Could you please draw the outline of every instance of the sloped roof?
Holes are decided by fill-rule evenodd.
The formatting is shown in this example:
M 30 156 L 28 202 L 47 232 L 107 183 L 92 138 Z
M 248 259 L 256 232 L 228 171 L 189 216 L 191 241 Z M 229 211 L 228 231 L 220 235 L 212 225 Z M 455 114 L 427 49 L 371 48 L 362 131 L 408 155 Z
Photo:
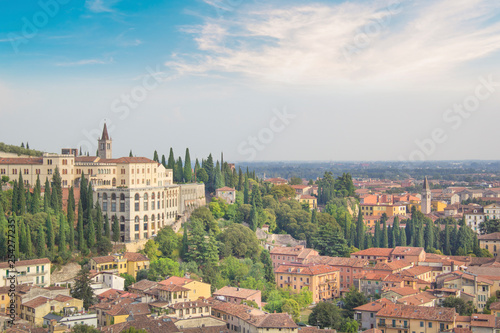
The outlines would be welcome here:
M 149 261 L 149 258 L 146 256 L 142 254 L 133 252 L 125 252 L 123 256 L 128 261 L 134 262 L 141 261 Z
M 425 307 L 413 305 L 405 305 L 398 304 L 394 305 L 389 305 L 384 307 L 377 313 L 377 317 L 390 317 L 394 318 L 415 319 L 420 319 L 440 321 L 447 322 L 453 322 L 456 312 L 454 308 L 437 307 Z
M 221 288 L 212 294 L 215 296 L 219 296 L 232 297 L 245 299 L 249 297 L 259 293 L 261 291 L 257 290 L 249 289 L 232 287 L 228 286 L 224 286 L 226 287 Z

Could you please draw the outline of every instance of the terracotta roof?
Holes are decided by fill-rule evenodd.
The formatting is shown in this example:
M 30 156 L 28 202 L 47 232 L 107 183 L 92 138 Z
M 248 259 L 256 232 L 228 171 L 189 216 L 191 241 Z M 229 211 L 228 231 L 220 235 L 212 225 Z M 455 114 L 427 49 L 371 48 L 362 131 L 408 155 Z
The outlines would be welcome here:
M 125 252 L 123 256 L 128 261 L 134 262 L 141 261 L 149 261 L 149 258 L 144 255 L 139 253 L 129 252 Z
M 302 245 L 298 245 L 293 247 L 283 246 L 276 246 L 271 249 L 270 254 L 273 255 L 298 255 L 300 252 L 305 250 L 305 247 Z
M 411 305 L 404 305 L 398 304 L 396 305 L 390 305 L 383 308 L 377 313 L 377 317 L 389 317 L 393 318 L 416 319 L 422 319 L 439 321 L 446 322 L 453 322 L 456 314 L 455 308 L 433 307 L 426 307 Z
M 67 302 L 75 298 L 69 296 L 63 295 L 56 295 L 58 296 L 54 297 L 54 300 L 61 302 Z
M 380 330 L 375 328 L 371 328 L 371 329 L 366 330 L 360 333 L 384 333 Z
M 158 287 L 159 290 L 166 291 L 174 292 L 185 291 L 189 291 L 190 289 L 182 287 L 182 286 L 177 285 L 173 284 L 168 284 L 170 285 L 162 285 Z
M 262 311 L 243 304 L 238 304 L 226 302 L 214 301 L 212 307 L 212 309 L 237 317 L 243 320 L 249 320 L 252 314 L 261 315 L 265 313 Z
M 373 268 L 373 270 L 387 270 L 392 271 L 400 269 L 411 266 L 413 266 L 413 263 L 409 261 L 403 260 L 398 260 L 394 261 L 385 263 L 377 263 Z
M 172 284 L 179 285 L 181 286 L 194 281 L 194 280 L 186 278 L 174 276 L 172 276 L 167 279 L 160 282 L 158 283 L 162 285 L 167 285 Z
M 389 299 L 385 298 L 381 298 L 381 299 L 359 306 L 353 309 L 353 310 L 360 311 L 364 311 L 377 312 L 384 307 L 384 304 L 393 304 Z
M 266 314 L 258 316 L 253 316 L 247 322 L 252 325 L 259 328 L 298 328 L 297 324 L 291 319 L 290 315 L 283 313 L 269 313 L 271 314 Z
M 37 164 L 43 164 L 43 158 L 39 157 L 32 157 L 30 158 L 0 158 L 0 164 L 32 164 L 30 165 Z
M 387 287 L 386 292 L 393 292 L 399 295 L 404 296 L 412 295 L 417 294 L 420 292 L 410 287 L 400 287 L 398 288 L 388 288 Z
M 78 156 L 76 157 L 75 158 L 75 163 L 93 163 L 99 161 L 100 158 L 96 156 Z
M 393 249 L 391 254 L 395 256 L 400 256 L 404 255 L 417 256 L 421 254 L 423 252 L 425 252 L 423 248 L 421 247 L 404 247 L 398 246 Z
M 424 292 L 413 295 L 412 295 L 400 298 L 396 302 L 400 304 L 413 305 L 420 305 L 425 304 L 431 302 L 437 298 L 429 292 Z
M 127 330 L 133 327 L 137 330 L 144 330 L 150 333 L 169 333 L 180 332 L 172 320 L 165 318 L 155 319 L 145 316 L 136 316 L 134 321 L 130 321 L 108 326 L 101 327 L 100 330 L 103 332 L 118 333 L 122 331 Z
M 316 197 L 309 195 L 302 195 L 301 194 L 300 199 L 312 199 L 317 200 L 317 197 Z
M 40 259 L 24 260 L 16 261 L 15 264 L 16 267 L 21 267 L 34 265 L 49 264 L 51 263 L 49 259 L 47 258 L 42 258 Z M 0 268 L 9 268 L 10 266 L 11 265 L 7 262 L 1 262 L 0 264 Z
M 174 309 L 193 308 L 194 308 L 210 306 L 212 305 L 207 302 L 203 300 L 199 299 L 195 301 L 186 302 L 182 302 L 169 305 L 168 307 Z
M 228 329 L 227 328 L 225 324 L 224 325 L 216 326 L 195 327 L 187 328 L 182 328 L 182 333 L 227 333 L 232 332 Z M 335 333 L 337 332 L 333 332 L 331 333 Z
M 282 265 L 275 269 L 275 273 L 288 273 L 306 275 L 316 275 L 334 272 L 339 270 L 339 269 L 326 265 Z
M 469 316 L 463 316 L 457 315 L 456 320 L 456 322 L 469 322 L 471 321 L 471 317 Z
M 487 327 L 494 328 L 495 326 L 495 315 L 480 314 L 478 313 L 476 314 L 472 314 L 471 317 L 471 322 L 470 326 L 473 327 Z
M 240 288 L 226 286 L 222 288 L 213 293 L 214 296 L 219 296 L 232 297 L 246 299 L 249 297 L 254 295 L 260 292 L 259 290 Z
M 403 275 L 407 275 L 415 277 L 416 276 L 430 272 L 434 270 L 434 267 L 428 266 L 414 266 L 414 267 L 407 269 L 403 271 L 402 272 Z
M 32 308 L 36 308 L 50 301 L 52 299 L 43 296 L 39 296 L 35 298 L 22 304 L 24 306 Z
M 158 284 L 158 282 L 151 281 L 146 279 L 139 281 L 129 286 L 129 289 L 134 289 L 138 290 L 143 291 L 156 287 Z
M 480 240 L 500 240 L 500 232 L 496 232 L 494 233 L 482 235 L 479 235 L 478 238 Z
M 229 187 L 226 186 L 221 188 L 216 189 L 216 191 L 237 191 L 233 188 Z
M 320 264 L 324 264 L 332 266 L 344 266 L 362 268 L 368 264 L 368 259 L 351 258 L 339 257 L 317 256 L 313 256 L 304 260 L 304 264 L 313 263 Z
M 392 249 L 390 248 L 371 248 L 367 249 L 352 253 L 351 256 L 353 255 L 357 255 L 357 256 L 361 255 L 366 256 L 379 256 L 388 257 L 391 255 Z
M 107 256 L 96 257 L 90 258 L 98 264 L 113 262 L 114 262 L 115 258 L 115 257 L 110 255 L 108 256 Z
M 490 309 L 493 310 L 500 310 L 500 302 L 494 302 L 490 304 Z

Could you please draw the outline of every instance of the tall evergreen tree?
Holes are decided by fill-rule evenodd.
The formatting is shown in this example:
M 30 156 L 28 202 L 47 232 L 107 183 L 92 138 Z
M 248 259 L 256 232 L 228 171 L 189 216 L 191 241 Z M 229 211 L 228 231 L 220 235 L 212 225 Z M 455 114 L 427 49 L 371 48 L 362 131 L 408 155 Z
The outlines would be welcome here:
M 167 164 L 166 159 L 164 154 L 162 154 L 162 158 L 161 163 L 165 168 L 167 168 Z
M 46 253 L 46 241 L 45 232 L 42 225 L 39 225 L 38 231 L 37 234 L 37 257 L 40 258 L 44 258 L 47 256 Z
M 19 193 L 18 188 L 18 184 L 17 180 L 14 180 L 13 183 L 13 188 L 11 206 L 11 211 L 14 213 L 18 214 L 19 212 L 19 196 L 18 198 Z
M 253 185 L 252 191 L 251 202 L 256 204 L 257 209 L 261 210 L 263 207 L 262 198 L 261 194 L 260 187 L 259 185 L 255 185 L 254 187 Z
M 51 256 L 53 256 L 54 252 L 55 244 L 55 238 L 52 221 L 50 215 L 47 215 L 46 223 L 47 237 L 47 242 L 49 254 Z
M 52 179 L 52 191 L 55 191 L 56 195 L 55 196 L 56 202 L 54 203 L 55 207 L 52 208 L 57 212 L 60 212 L 62 209 L 62 179 L 59 170 L 58 166 L 56 166 L 54 170 L 53 176 Z
M 418 247 L 425 247 L 424 227 L 423 223 L 424 222 L 420 220 L 418 224 L 419 224 L 418 229 L 418 235 L 416 245 Z
M 260 257 L 260 261 L 264 266 L 264 276 L 267 282 L 274 283 L 275 281 L 273 269 L 273 265 L 270 254 L 268 250 L 262 250 Z
M 219 250 L 218 248 L 216 239 L 214 234 L 212 230 L 210 230 L 209 233 L 209 237 L 207 243 L 205 243 L 205 249 L 204 253 L 205 259 L 204 261 L 205 265 L 211 266 L 214 267 L 218 265 L 219 261 Z
M 219 188 L 224 187 L 224 181 L 223 176 L 220 169 L 219 161 L 217 161 L 216 166 L 214 170 L 214 174 L 213 179 L 214 189 L 218 189 Z
M 13 215 L 15 226 L 14 236 L 15 250 L 14 249 L 15 258 L 20 258 L 20 248 L 19 225 L 19 220 L 15 214 L 13 214 Z
M 96 224 L 95 222 L 96 230 L 96 242 L 98 243 L 102 240 L 103 230 L 104 229 L 103 222 L 103 215 L 99 204 L 97 201 L 96 206 Z
M 159 157 L 157 152 L 155 149 L 153 159 L 154 161 L 159 163 Z
M 113 236 L 112 234 L 112 239 L 114 242 L 118 242 L 120 239 L 120 228 L 118 219 L 116 215 L 115 215 L 112 220 L 113 220 L 112 226 Z
M 106 214 L 104 218 L 104 230 L 105 236 L 108 240 L 111 239 L 111 233 L 109 221 L 108 215 Z
M 33 249 L 32 240 L 31 230 L 29 225 L 26 226 L 27 244 L 26 255 L 27 259 L 30 259 L 34 257 Z
M 249 190 L 249 182 L 248 177 L 245 177 L 244 190 L 244 204 L 248 204 L 250 203 Z
M 430 220 L 428 220 L 426 224 L 425 233 L 425 248 L 428 249 L 434 248 L 434 223 Z
M 449 223 L 450 222 L 446 221 L 445 231 L 444 250 L 444 254 L 449 255 L 451 255 L 451 249 L 450 230 Z
M 406 234 L 407 233 L 403 231 L 400 235 L 401 235 L 400 240 L 400 246 L 404 246 L 403 247 L 407 245 Z
M 87 196 L 88 187 L 87 178 L 86 180 L 85 174 L 82 169 L 80 184 L 80 198 L 79 202 L 83 203 L 82 204 L 83 213 L 87 208 L 87 204 L 88 194 Z
M 387 248 L 389 247 L 389 243 L 387 225 L 387 217 L 381 219 L 383 220 L 382 238 L 382 246 L 383 248 Z
M 175 166 L 174 178 L 176 183 L 182 183 L 184 179 L 183 171 L 183 164 L 182 159 L 179 155 L 177 162 Z
M 174 170 L 175 168 L 175 158 L 172 146 L 170 149 L 168 160 L 167 168 L 170 169 Z
M 78 211 L 78 227 L 77 225 L 78 231 L 78 249 L 82 252 L 84 252 L 86 248 L 86 244 L 85 239 L 83 221 L 83 207 L 81 199 L 79 202 Z
M 20 170 L 19 169 L 18 193 L 18 208 L 17 213 L 20 217 L 26 213 L 26 196 L 23 178 Z
M 314 209 L 312 210 L 311 219 L 311 223 L 316 224 L 318 224 L 317 212 L 316 209 Z
M 208 158 L 204 162 L 202 166 L 205 170 L 207 172 L 208 178 L 208 190 L 210 191 L 214 191 L 214 163 L 213 161 L 212 154 L 209 154 Z
M 381 247 L 381 234 L 380 223 L 379 221 L 375 221 L 374 234 L 373 246 L 377 248 Z M 382 243 L 383 245 L 383 242 Z
M 361 207 L 359 207 L 358 215 L 357 219 L 356 230 L 357 240 L 356 244 L 358 248 L 358 249 L 363 250 L 364 248 L 364 239 L 365 235 L 363 217 L 361 210 Z
M 96 231 L 92 216 L 91 213 L 88 218 L 87 227 L 87 233 L 86 231 L 87 239 L 87 244 L 89 249 L 92 249 L 94 246 L 96 242 Z
M 24 221 L 20 220 L 19 226 L 20 226 L 19 236 L 19 240 L 20 252 L 25 254 L 27 249 L 27 244 L 26 227 Z
M 60 256 L 64 255 L 66 251 L 66 229 L 65 227 L 66 223 L 64 219 L 62 212 L 59 216 L 59 238 L 58 251 Z
M 236 189 L 239 191 L 242 191 L 244 184 L 244 180 L 243 173 L 241 169 L 242 168 L 239 168 L 238 175 L 238 184 Z
M 189 150 L 189 148 L 186 148 L 184 163 L 184 171 L 183 169 L 184 177 L 184 181 L 188 183 L 192 181 L 192 168 Z
M 193 175 L 195 183 L 197 180 L 197 175 L 198 169 L 199 171 L 201 167 L 199 163 L 198 158 L 196 158 L 195 164 L 194 171 Z
M 87 195 L 87 199 L 86 201 L 87 205 L 87 209 L 85 210 L 84 208 L 84 227 L 85 225 L 85 218 L 87 218 L 87 225 L 88 223 L 88 219 L 90 218 L 94 204 L 93 199 L 93 188 L 92 183 L 90 180 L 88 183 Z
M 181 256 L 182 260 L 187 261 L 188 259 L 189 246 L 188 239 L 187 227 L 188 226 L 184 225 L 183 235 L 181 247 Z
M 129 156 L 129 157 L 133 157 L 132 149 L 131 151 L 130 149 Z
M 36 214 L 41 211 L 40 210 L 41 192 L 41 186 L 39 176 L 38 174 L 31 201 L 31 210 L 32 214 Z
M 401 234 L 400 229 L 399 217 L 395 215 L 394 219 L 392 231 L 393 233 L 393 246 L 400 246 L 401 241 L 400 238 L 401 238 L 400 235 Z
M 255 202 L 254 203 L 253 201 L 252 206 L 250 213 L 250 220 L 249 227 L 255 232 L 259 224 L 258 217 L 258 213 L 257 208 Z
M 43 200 L 44 199 L 43 203 L 44 207 L 43 210 L 45 213 L 49 213 L 50 205 L 50 200 L 51 196 L 50 187 L 45 186 L 44 196 Z
M 83 305 L 86 310 L 96 302 L 95 294 L 91 286 L 92 283 L 88 267 L 85 267 L 80 270 L 75 279 L 74 287 L 71 291 L 71 296 L 74 298 L 79 299 L 83 301 Z

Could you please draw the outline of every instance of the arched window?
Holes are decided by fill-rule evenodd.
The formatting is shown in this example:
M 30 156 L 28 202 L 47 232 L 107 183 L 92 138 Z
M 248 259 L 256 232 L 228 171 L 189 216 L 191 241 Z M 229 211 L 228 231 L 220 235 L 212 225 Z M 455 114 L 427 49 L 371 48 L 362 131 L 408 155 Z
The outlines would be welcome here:
M 144 193 L 144 210 L 147 211 L 148 209 L 148 194 L 146 193 Z
M 111 210 L 112 212 L 116 212 L 116 195 L 114 192 L 111 196 Z
M 136 212 L 140 210 L 140 198 L 139 194 L 136 193 L 134 197 L 135 201 L 135 210 Z
M 154 200 L 155 200 L 155 193 L 153 192 L 151 196 L 151 199 Z
M 155 217 L 154 213 L 151 217 L 151 221 L 154 222 L 155 221 Z
M 135 217 L 134 221 L 135 219 L 135 223 L 139 223 L 140 221 L 139 216 L 135 216 Z
M 120 194 L 120 212 L 125 212 L 125 196 L 122 192 L 122 194 Z
M 148 216 L 146 215 L 144 215 L 143 221 L 146 222 L 148 222 Z
M 124 216 L 120 216 L 120 223 L 125 223 L 125 217 Z
M 122 192 L 120 195 L 120 200 L 125 200 L 125 196 Z
M 103 193 L 103 200 L 108 200 L 108 196 L 107 193 Z

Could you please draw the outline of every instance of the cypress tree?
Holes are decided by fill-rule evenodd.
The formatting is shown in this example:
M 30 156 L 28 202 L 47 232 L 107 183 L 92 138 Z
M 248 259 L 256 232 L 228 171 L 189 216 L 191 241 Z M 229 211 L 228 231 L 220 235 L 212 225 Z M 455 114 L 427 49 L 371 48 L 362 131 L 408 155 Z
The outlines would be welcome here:
M 192 169 L 190 157 L 189 148 L 186 148 L 185 158 L 184 163 L 184 179 L 186 183 L 191 182 L 192 178 Z
M 175 159 L 173 151 L 173 150 L 172 146 L 170 149 L 168 161 L 167 168 L 170 169 L 174 170 L 175 166 Z
M 57 193 L 54 187 L 52 186 L 51 196 L 50 201 L 50 205 L 53 210 L 57 213 L 59 211 L 58 207 L 57 198 Z
M 50 183 L 49 182 L 47 177 L 46 180 L 44 188 L 44 212 L 47 213 L 49 212 L 51 195 Z
M 87 199 L 86 201 L 87 205 L 87 209 L 85 210 L 84 208 L 84 219 L 86 216 L 87 220 L 90 218 L 92 211 L 94 203 L 93 202 L 93 192 L 92 183 L 90 180 L 88 183 L 87 195 Z M 84 221 L 85 223 L 85 218 Z M 87 223 L 88 225 L 88 220 Z
M 129 157 L 133 157 L 132 149 L 131 151 L 130 149 L 129 156 Z M 80 154 L 81 156 L 81 153 Z
M 16 180 L 14 180 L 13 183 L 13 190 L 11 206 L 11 211 L 17 214 L 19 211 L 19 201 L 18 192 L 19 194 L 18 188 L 18 184 Z
M 113 232 L 112 239 L 114 242 L 118 242 L 120 239 L 120 228 L 118 219 L 116 215 L 115 215 L 113 219 L 112 229 Z
M 98 244 L 101 240 L 102 238 L 103 228 L 104 230 L 103 221 L 103 215 L 99 204 L 97 201 L 96 206 L 96 241 Z
M 397 216 L 395 216 L 392 230 L 393 234 L 393 247 L 401 245 L 400 244 L 400 233 L 401 235 L 400 228 L 399 217 Z
M 183 165 L 181 157 L 179 155 L 175 168 L 174 176 L 176 184 L 177 183 L 182 183 L 183 181 Z
M 55 238 L 54 234 L 53 227 L 50 215 L 47 215 L 46 223 L 47 237 L 47 242 L 49 254 L 49 256 L 52 256 L 54 254 Z
M 352 227 L 351 227 L 350 231 L 349 244 L 350 246 L 354 246 L 356 245 L 357 237 L 356 232 L 356 228 Z
M 428 250 L 432 248 L 434 248 L 434 226 L 432 222 L 433 221 L 427 221 L 425 231 L 425 248 Z
M 38 229 L 37 236 L 37 257 L 40 258 L 44 258 L 47 256 L 46 253 L 46 241 L 45 232 L 42 225 L 40 225 Z
M 392 248 L 396 245 L 393 245 L 393 231 L 391 226 L 389 225 L 387 226 L 388 234 L 388 240 L 389 248 Z
M 61 213 L 59 216 L 59 241 L 58 248 L 60 257 L 61 256 L 63 256 L 66 250 L 66 229 L 65 227 L 66 223 L 65 223 L 63 214 Z
M 457 254 L 457 252 L 459 248 L 462 244 L 459 243 L 458 240 L 459 239 L 458 234 L 458 230 L 456 221 L 455 221 L 453 229 L 451 230 L 451 234 L 450 236 L 453 241 L 452 244 L 451 248 L 452 254 Z
M 181 258 L 185 261 L 187 261 L 189 256 L 188 251 L 189 253 L 189 249 L 188 236 L 186 223 L 183 228 L 183 235 L 181 247 Z
M 316 209 L 314 209 L 312 210 L 311 219 L 311 223 L 316 224 L 318 223 L 317 213 Z
M 405 246 L 407 245 L 406 236 L 406 232 L 401 232 L 400 242 L 400 246 Z
M 239 168 L 238 175 L 238 181 L 237 190 L 240 191 L 243 189 L 244 184 L 244 180 L 243 173 L 241 169 L 242 168 Z
M 27 248 L 27 244 L 26 227 L 24 221 L 20 220 L 19 227 L 20 225 L 19 238 L 19 243 L 20 249 L 19 249 L 21 253 L 26 254 Z
M 159 157 L 157 152 L 155 149 L 153 159 L 155 162 L 159 162 Z
M 96 240 L 96 232 L 95 227 L 91 213 L 88 218 L 87 227 L 87 231 L 86 236 L 87 234 L 87 244 L 89 249 L 91 249 L 94 247 Z
M 6 231 L 8 227 L 8 223 L 4 212 L 3 206 L 0 202 L 0 257 L 5 258 L 7 255 L 7 244 Z M 1 185 L 0 188 L 1 190 Z
M 245 177 L 244 190 L 244 204 L 248 204 L 250 203 L 249 200 L 249 182 L 248 177 Z
M 381 232 L 380 225 L 379 221 L 375 221 L 374 234 L 373 246 L 377 248 L 381 247 Z
M 109 221 L 108 215 L 106 213 L 104 220 L 104 228 L 105 236 L 107 239 L 111 239 L 111 233 Z
M 364 248 L 364 239 L 365 235 L 364 228 L 363 215 L 362 217 L 361 207 L 359 207 L 356 228 L 357 240 L 356 244 L 357 244 L 358 249 L 363 250 Z
M 83 222 L 83 206 L 81 200 L 79 201 L 78 212 L 78 249 L 82 252 L 84 252 L 86 248 L 86 244 L 85 240 Z
M 257 208 L 255 202 L 254 203 L 253 201 L 252 206 L 250 213 L 250 220 L 249 227 L 254 231 L 256 231 L 257 228 L 259 223 L 258 219 L 258 215 Z
M 17 215 L 21 216 L 25 214 L 26 212 L 26 196 L 23 178 L 20 170 L 19 169 L 18 193 L 18 206 Z
M 384 248 L 388 248 L 389 246 L 388 234 L 386 218 L 382 218 L 383 222 L 383 226 L 382 235 L 383 239 L 382 240 L 382 247 Z
M 34 254 L 33 252 L 32 237 L 30 227 L 31 226 L 27 225 L 26 230 L 27 240 L 27 244 L 26 255 L 27 259 L 29 259 L 33 258 Z
M 31 193 L 29 189 L 29 187 L 25 192 L 26 210 L 28 212 L 32 214 L 33 214 L 31 209 L 32 205 Z
M 39 177 L 37 174 L 37 178 L 33 193 L 32 199 L 31 202 L 31 210 L 33 214 L 37 214 L 40 210 L 41 190 L 41 185 Z
M 52 187 L 52 191 L 56 193 L 55 198 L 56 202 L 54 203 L 56 207 L 53 207 L 56 212 L 58 212 L 62 210 L 62 181 L 61 176 L 59 170 L 59 169 L 56 165 L 52 179 L 52 183 L 53 183 Z
M 79 202 L 81 202 L 83 211 L 85 211 L 87 208 L 87 201 L 88 197 L 87 194 L 88 186 L 87 179 L 86 179 L 84 171 L 82 169 L 80 184 L 80 198 Z
M 423 222 L 421 221 L 419 221 L 418 234 L 416 245 L 418 247 L 425 247 L 424 229 Z
M 14 234 L 15 238 L 14 244 L 15 242 L 15 249 L 14 254 L 15 252 L 15 258 L 20 258 L 20 245 L 19 240 L 20 242 L 19 235 L 19 220 L 15 214 L 13 214 L 13 218 L 15 222 L 15 230 Z
M 202 167 L 204 168 L 207 173 L 208 177 L 208 187 L 209 191 L 214 191 L 214 166 L 213 159 L 211 154 L 209 154 L 209 155 Z
M 161 164 L 166 168 L 167 168 L 167 164 L 166 159 L 164 154 L 162 154 L 162 159 Z
M 449 223 L 450 222 L 446 221 L 445 232 L 445 239 L 444 250 L 444 254 L 449 255 L 451 255 L 451 249 L 450 234 L 450 230 Z

